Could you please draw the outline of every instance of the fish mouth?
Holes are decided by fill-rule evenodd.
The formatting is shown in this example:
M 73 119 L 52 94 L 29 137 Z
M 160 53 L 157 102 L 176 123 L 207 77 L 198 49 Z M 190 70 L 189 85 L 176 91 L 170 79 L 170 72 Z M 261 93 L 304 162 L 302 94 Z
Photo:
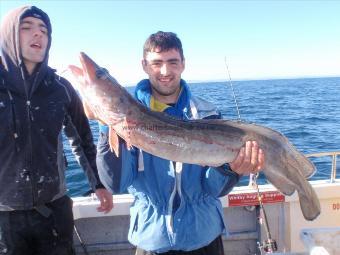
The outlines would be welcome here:
M 92 81 L 96 79 L 96 73 L 100 68 L 92 59 L 83 52 L 80 52 L 80 56 L 79 56 L 81 64 L 83 68 L 84 75 L 86 75 L 88 80 L 88 81 Z

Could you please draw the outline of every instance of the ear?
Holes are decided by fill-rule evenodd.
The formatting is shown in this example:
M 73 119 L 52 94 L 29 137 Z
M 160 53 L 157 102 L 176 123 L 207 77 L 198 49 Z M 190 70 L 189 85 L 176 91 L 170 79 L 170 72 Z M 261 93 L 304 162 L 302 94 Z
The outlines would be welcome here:
M 147 61 L 144 59 L 142 59 L 141 62 L 144 72 L 148 73 L 147 72 L 147 69 L 146 71 L 147 65 Z

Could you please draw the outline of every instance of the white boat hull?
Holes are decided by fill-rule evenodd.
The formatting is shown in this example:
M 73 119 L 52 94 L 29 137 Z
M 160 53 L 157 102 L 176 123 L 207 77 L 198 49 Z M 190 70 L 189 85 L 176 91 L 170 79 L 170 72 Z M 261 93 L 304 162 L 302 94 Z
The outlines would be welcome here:
M 333 184 L 328 181 L 315 181 L 311 182 L 320 200 L 321 206 L 321 214 L 313 221 L 306 221 L 301 212 L 297 194 L 288 197 L 284 197 L 278 194 L 272 185 L 259 185 L 260 191 L 265 197 L 264 204 L 272 239 L 276 240 L 279 254 L 309 254 L 311 248 L 306 245 L 300 237 L 303 230 L 308 229 L 332 228 L 336 227 L 340 228 L 340 181 L 336 180 Z M 89 254 L 134 254 L 134 248 L 127 240 L 127 236 L 129 224 L 129 208 L 133 200 L 131 195 L 114 195 L 114 209 L 107 215 L 97 212 L 98 201 L 93 197 L 82 197 L 74 198 L 74 215 L 77 229 Z M 266 236 L 264 229 L 258 223 L 258 207 L 249 205 L 256 203 L 256 190 L 246 187 L 236 187 L 230 194 L 220 199 L 224 208 L 225 219 L 231 235 L 224 237 L 225 253 L 235 255 L 260 254 L 257 245 L 258 240 L 265 240 Z M 75 241 L 77 254 L 85 254 L 84 249 L 80 244 L 79 238 L 75 234 Z

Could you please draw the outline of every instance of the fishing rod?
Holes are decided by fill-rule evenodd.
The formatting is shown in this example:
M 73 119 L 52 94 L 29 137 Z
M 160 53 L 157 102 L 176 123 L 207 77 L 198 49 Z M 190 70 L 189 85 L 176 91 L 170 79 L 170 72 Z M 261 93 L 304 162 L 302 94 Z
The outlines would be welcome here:
M 260 215 L 262 211 L 263 220 L 263 224 L 265 229 L 266 235 L 267 238 L 261 243 L 262 242 L 257 242 L 259 250 L 261 250 L 260 251 L 262 255 L 262 249 L 267 253 L 265 254 L 269 254 L 274 252 L 277 251 L 277 244 L 275 240 L 273 239 L 272 239 L 266 214 L 265 211 L 262 200 L 262 197 L 260 193 L 259 188 L 257 184 L 257 178 L 259 174 L 257 173 L 255 176 L 254 180 L 260 209 Z M 259 219 L 261 225 L 262 223 L 261 217 L 260 216 Z
M 258 220 L 260 225 L 264 225 L 265 232 L 267 238 L 261 243 L 262 242 L 257 242 L 261 255 L 262 255 L 264 250 L 265 254 L 270 254 L 276 251 L 277 251 L 277 245 L 276 240 L 272 239 L 266 214 L 263 204 L 262 197 L 257 183 L 257 179 L 259 175 L 259 173 L 255 173 L 257 174 L 250 174 L 249 186 L 250 186 L 256 189 L 258 202 L 259 202 L 260 213 L 259 218 Z M 227 59 L 225 56 L 225 64 L 227 72 L 227 74 L 229 78 L 229 85 L 230 85 L 235 104 L 239 121 L 241 121 L 241 118 L 238 104 L 231 77 L 227 61 Z M 262 213 L 262 217 L 261 219 L 261 215 Z
M 81 236 L 76 226 L 76 223 L 74 223 L 74 230 L 78 239 L 79 242 L 83 250 L 85 255 L 89 255 L 89 253 L 88 253 L 86 245 Z
M 241 121 L 241 118 L 238 104 L 234 89 L 232 81 L 230 74 L 228 65 L 226 56 L 225 58 L 225 64 L 227 72 L 229 78 L 229 82 L 232 93 L 236 108 L 238 117 L 238 120 Z

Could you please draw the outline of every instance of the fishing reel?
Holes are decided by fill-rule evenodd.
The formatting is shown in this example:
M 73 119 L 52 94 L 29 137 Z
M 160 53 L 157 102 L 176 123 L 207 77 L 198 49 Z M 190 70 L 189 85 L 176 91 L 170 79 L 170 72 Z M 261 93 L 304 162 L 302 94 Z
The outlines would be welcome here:
M 261 196 L 257 182 L 257 178 L 259 174 L 258 173 L 254 175 L 253 175 L 251 181 L 257 192 L 257 196 L 259 204 L 259 214 L 258 221 L 260 225 L 264 227 L 265 232 L 267 239 L 266 239 L 261 243 L 262 242 L 257 242 L 259 250 L 261 255 L 264 254 L 271 254 L 277 251 L 277 245 L 276 240 L 272 239 L 266 214 L 263 204 Z M 264 251 L 265 253 L 262 252 Z
M 268 239 L 261 243 L 259 242 L 257 242 L 259 250 L 260 250 L 261 254 L 262 255 L 262 253 L 263 255 L 262 251 L 266 252 L 264 254 L 270 254 L 277 251 L 277 244 L 275 240 L 271 239 Z

